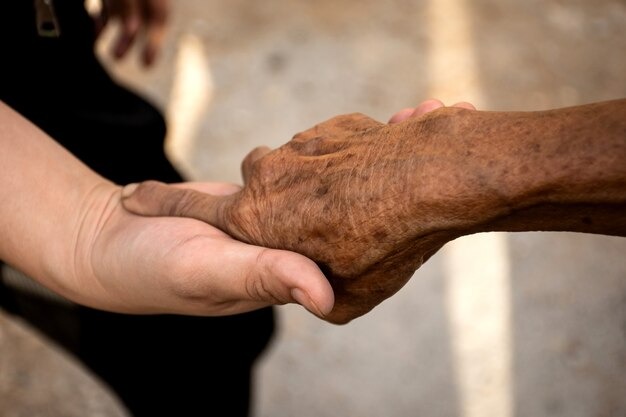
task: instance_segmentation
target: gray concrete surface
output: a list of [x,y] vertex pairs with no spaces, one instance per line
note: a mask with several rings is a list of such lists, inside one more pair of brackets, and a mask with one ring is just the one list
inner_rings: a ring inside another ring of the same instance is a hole
[[[464,99],[488,110],[538,110],[626,96],[626,3],[622,0],[526,0],[439,0],[251,1],[183,0],[176,2],[172,33],[158,69],[144,74],[133,60],[110,66],[117,76],[154,98],[166,112],[171,126],[168,148],[173,159],[194,179],[239,181],[238,163],[251,148],[263,144],[279,146],[296,133],[337,114],[359,111],[384,120],[396,110],[435,95],[450,104]],[[528,233],[478,235],[457,240],[433,257],[397,295],[354,323],[339,327],[320,322],[295,305],[279,308],[279,336],[256,371],[255,417],[319,416],[469,416],[625,416],[626,406],[626,239],[575,234]],[[106,53],[106,38],[100,52]]]
[[92,376],[82,367],[26,324],[0,310],[0,417],[126,417],[127,415],[119,401],[107,391],[106,387]]

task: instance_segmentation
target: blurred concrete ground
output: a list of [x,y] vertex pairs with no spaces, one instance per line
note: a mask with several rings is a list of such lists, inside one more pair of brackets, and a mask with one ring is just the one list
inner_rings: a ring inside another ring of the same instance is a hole
[[[277,146],[289,140],[293,134],[338,114],[359,111],[385,121],[394,111],[433,96],[449,104],[465,99],[486,110],[535,110],[626,97],[626,3],[622,0],[524,0],[436,0],[252,1],[182,0],[175,2],[172,32],[158,68],[144,74],[134,60],[110,65],[119,78],[151,96],[166,111],[170,125],[169,150],[173,159],[194,179],[239,181],[239,162],[250,149],[261,144]],[[255,411],[257,417],[307,416],[503,416],[626,416],[626,239],[575,234],[529,233],[477,235],[453,242],[431,259],[397,295],[348,326],[337,327],[318,321],[296,306],[280,307],[280,336],[257,369]],[[106,54],[106,38],[100,52]]]
[[88,373],[58,348],[51,344],[20,320],[15,319],[0,310],[0,417],[123,417],[127,415],[116,398],[109,393],[103,384]]

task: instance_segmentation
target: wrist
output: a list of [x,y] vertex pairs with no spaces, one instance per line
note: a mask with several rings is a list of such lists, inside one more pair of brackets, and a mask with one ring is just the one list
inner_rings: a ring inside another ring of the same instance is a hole
[[67,204],[68,212],[65,218],[67,222],[63,226],[64,238],[55,240],[51,250],[47,252],[44,260],[49,278],[48,282],[53,283],[55,291],[76,302],[93,306],[92,300],[101,296],[94,293],[101,289],[95,284],[94,272],[92,266],[93,246],[99,232],[105,222],[112,212],[119,200],[120,187],[100,177],[94,176],[80,185],[72,197],[73,202]]
[[509,169],[510,159],[501,151],[505,130],[497,136],[492,133],[501,121],[498,113],[481,112],[457,108],[441,108],[411,121],[400,128],[405,130],[398,135],[400,144],[389,144],[399,149],[398,153],[408,161],[407,171],[412,173],[409,180],[410,211],[408,219],[419,219],[411,226],[411,230],[418,230],[420,235],[445,231],[453,238],[482,231],[489,221],[509,211],[511,204],[522,185],[508,183],[503,177]]
[[480,144],[480,159],[475,164],[488,167],[487,171],[482,173],[483,197],[492,201],[492,205],[486,212],[486,218],[476,231],[570,231],[609,234],[624,234],[624,216],[620,214],[626,209],[626,145],[624,133],[624,101],[620,103],[610,102],[542,112],[518,113],[497,113],[475,112],[467,134]]

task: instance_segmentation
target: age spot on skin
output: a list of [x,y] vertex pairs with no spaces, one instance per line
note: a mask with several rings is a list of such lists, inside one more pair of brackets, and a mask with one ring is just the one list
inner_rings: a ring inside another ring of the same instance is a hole
[[327,184],[323,184],[315,190],[315,196],[318,197],[322,197],[327,194],[330,188],[331,187]]
[[379,230],[375,232],[373,236],[378,242],[380,242],[384,241],[387,237],[388,236],[387,232],[382,230]]

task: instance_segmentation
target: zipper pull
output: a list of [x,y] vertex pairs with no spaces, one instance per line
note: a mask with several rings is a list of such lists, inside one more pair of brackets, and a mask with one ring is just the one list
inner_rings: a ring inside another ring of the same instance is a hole
[[37,30],[40,37],[57,38],[60,36],[60,27],[53,7],[52,0],[34,0],[35,6]]

